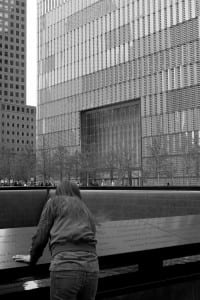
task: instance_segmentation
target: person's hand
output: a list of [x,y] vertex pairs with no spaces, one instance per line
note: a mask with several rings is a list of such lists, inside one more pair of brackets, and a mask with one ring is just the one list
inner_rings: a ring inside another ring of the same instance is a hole
[[30,255],[29,254],[27,255],[23,255],[20,254],[16,255],[12,257],[14,261],[15,260],[17,262],[31,263],[30,262]]

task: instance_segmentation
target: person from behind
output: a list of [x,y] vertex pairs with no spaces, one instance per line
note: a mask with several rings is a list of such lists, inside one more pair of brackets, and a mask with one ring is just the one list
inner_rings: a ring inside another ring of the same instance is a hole
[[51,284],[50,285],[50,296],[51,300],[91,300],[95,299],[98,283],[99,268],[98,259],[96,251],[96,227],[94,219],[90,211],[82,199],[79,187],[75,183],[65,180],[57,186],[55,194],[47,202],[42,212],[35,235],[33,236],[30,254],[26,255],[16,255],[12,258],[16,261],[29,263],[31,265],[35,265],[41,256],[48,241],[51,254],[50,273]]

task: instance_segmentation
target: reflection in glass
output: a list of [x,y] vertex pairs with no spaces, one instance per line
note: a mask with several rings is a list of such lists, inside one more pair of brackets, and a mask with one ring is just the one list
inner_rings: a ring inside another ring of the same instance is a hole
[[82,151],[91,153],[91,155],[95,155],[98,162],[110,152],[116,153],[120,157],[126,154],[130,156],[130,164],[133,164],[136,169],[140,166],[140,157],[141,159],[140,150],[140,102],[134,100],[118,105],[113,105],[97,109],[91,110],[87,112],[83,112],[81,118],[81,129]]

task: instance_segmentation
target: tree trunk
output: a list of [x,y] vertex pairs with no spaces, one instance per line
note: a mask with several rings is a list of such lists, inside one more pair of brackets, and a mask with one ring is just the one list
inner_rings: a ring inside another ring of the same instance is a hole
[[132,171],[130,170],[128,170],[128,178],[129,186],[132,186]]

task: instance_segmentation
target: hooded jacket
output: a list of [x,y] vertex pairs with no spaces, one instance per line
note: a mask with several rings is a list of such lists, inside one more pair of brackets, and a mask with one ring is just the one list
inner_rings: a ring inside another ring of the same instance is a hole
[[33,237],[30,252],[31,259],[30,264],[35,264],[42,254],[49,240],[49,247],[52,256],[64,251],[86,251],[96,253],[96,238],[95,240],[96,228],[95,223],[91,213],[83,201],[77,197],[67,196],[56,196],[49,199],[46,204],[42,212],[35,235]]

